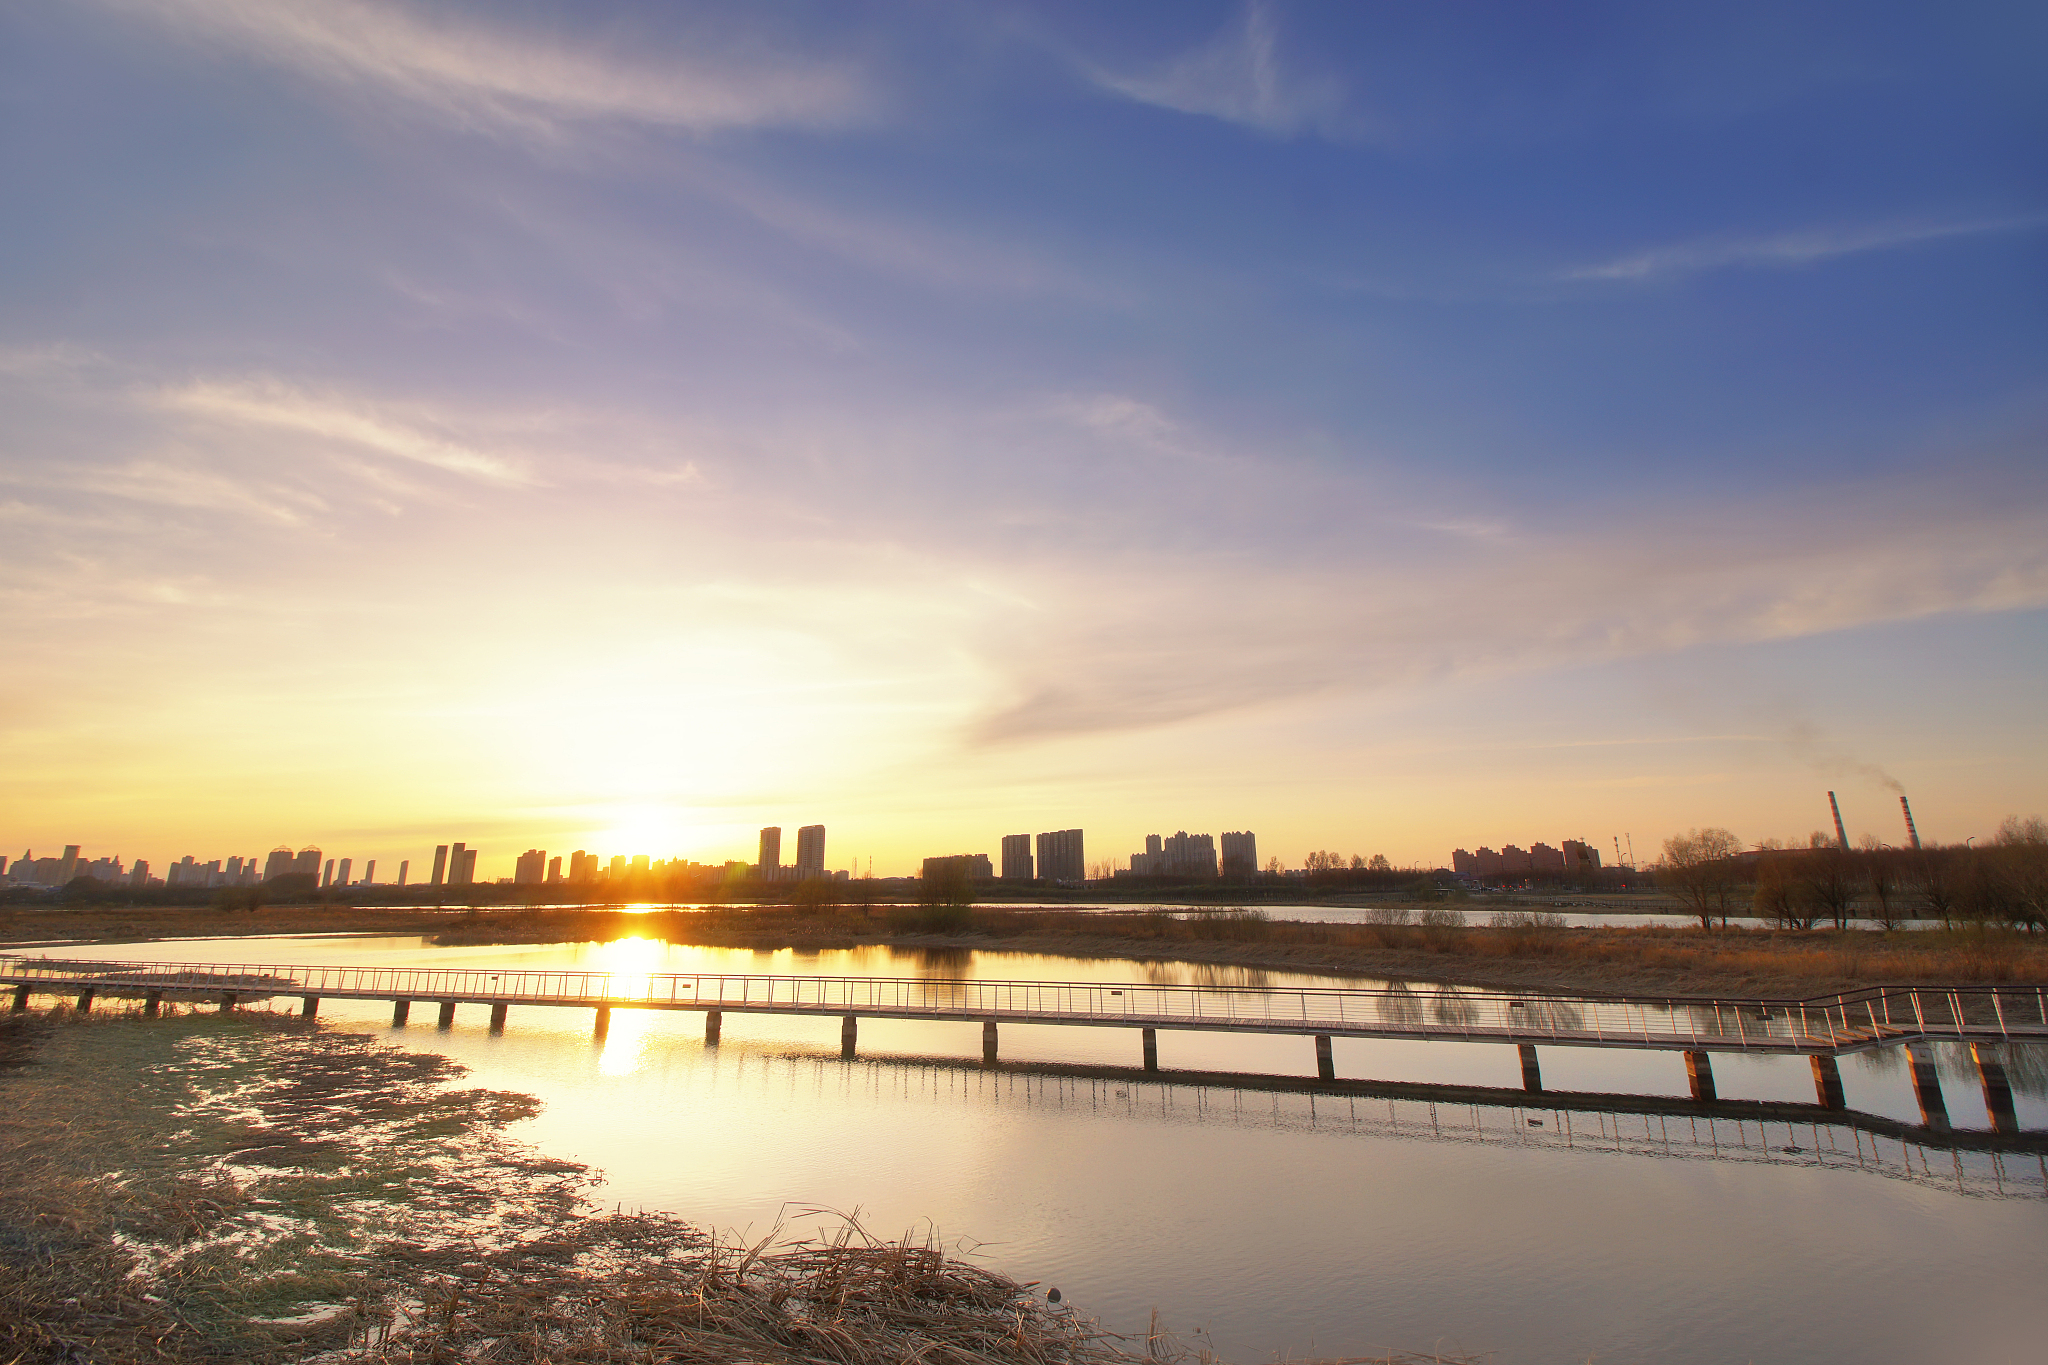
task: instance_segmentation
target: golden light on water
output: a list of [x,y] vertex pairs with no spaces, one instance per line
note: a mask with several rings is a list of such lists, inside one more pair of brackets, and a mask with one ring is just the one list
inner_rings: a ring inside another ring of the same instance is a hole
[[[651,977],[665,964],[666,945],[656,940],[636,937],[620,939],[600,945],[588,962],[588,970],[611,972],[614,996],[629,999],[648,995]],[[626,1076],[639,1069],[658,1020],[655,1011],[631,1008],[614,1010],[598,1058],[599,1073],[608,1076]]]

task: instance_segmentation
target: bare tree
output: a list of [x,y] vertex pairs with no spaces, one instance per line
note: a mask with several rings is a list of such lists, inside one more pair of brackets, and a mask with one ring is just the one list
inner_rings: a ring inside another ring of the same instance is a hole
[[1993,853],[2012,919],[2036,929],[2048,924],[2048,823],[2038,816],[2025,819],[2012,815],[2004,821],[1993,842]]
[[1893,930],[1900,926],[1903,917],[1894,909],[1894,903],[1900,899],[1900,869],[1896,851],[1888,848],[1871,836],[1865,835],[1860,857],[1863,867],[1864,879],[1877,903],[1876,919],[1884,930]]
[[1725,926],[1736,870],[1733,859],[1742,847],[1735,835],[1724,829],[1711,827],[1673,836],[1664,840],[1664,861],[1657,874],[1658,883],[1668,887],[1700,917],[1703,929],[1711,930],[1714,914],[1719,912]]
[[1391,864],[1384,854],[1375,854],[1367,861],[1367,869],[1376,872],[1391,872]]
[[1856,880],[1848,851],[1841,848],[1838,843],[1817,832],[1812,838],[1809,849],[1801,865],[1802,883],[1813,904],[1832,918],[1837,929],[1846,929],[1856,895]]

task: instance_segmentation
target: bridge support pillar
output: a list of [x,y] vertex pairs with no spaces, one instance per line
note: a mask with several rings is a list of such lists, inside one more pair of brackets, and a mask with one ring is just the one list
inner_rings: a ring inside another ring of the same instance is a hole
[[142,1013],[144,1017],[154,1019],[160,1016],[162,1000],[162,991],[151,991],[146,994]]
[[598,1006],[595,1011],[593,1037],[594,1041],[602,1042],[608,1035],[610,1016],[611,1011],[609,1006]]
[[491,1008],[489,1031],[495,1034],[503,1034],[508,1010],[508,1004],[504,1002],[495,1002]]
[[1684,1054],[1691,1095],[1695,1101],[1713,1101],[1717,1099],[1717,1092],[1709,1054],[1702,1051],[1689,1051]]
[[1837,1061],[1833,1055],[1813,1054],[1810,1058],[1811,1067],[1819,1106],[1831,1110],[1847,1109],[1845,1095]]
[[1913,1089],[1926,1127],[1939,1131],[1948,1131],[1950,1124],[1930,1044],[1920,1042],[1907,1045]]
[[722,1010],[706,1010],[704,1036],[707,1046],[716,1046],[720,1041],[722,1022]]
[[28,1008],[30,990],[29,985],[22,984],[15,987],[13,994],[13,1012],[25,1012]]
[[1336,1079],[1331,1039],[1330,1035],[1315,1035],[1314,1040],[1319,1080],[1332,1081]]
[[232,1013],[237,1003],[237,995],[232,992],[223,992],[219,999],[219,1012],[223,1014]]
[[994,1065],[998,1058],[998,1026],[996,1020],[984,1020],[982,1028],[982,1059],[984,1065]]
[[439,1003],[437,1027],[442,1030],[451,1029],[455,1018],[456,1001],[450,1000],[444,1000]]
[[408,1021],[411,1001],[407,999],[398,999],[393,1004],[392,1028],[404,1028]]
[[1533,1044],[1519,1044],[1518,1050],[1524,1090],[1529,1093],[1541,1093],[1543,1088],[1537,1051]]
[[1987,1045],[1972,1043],[1972,1055],[1979,1072],[1987,1113],[1995,1132],[2016,1133],[2019,1127],[2010,1086],[2004,1066]]
[[858,1027],[857,1016],[850,1014],[843,1017],[841,1035],[841,1055],[843,1059],[853,1059],[856,1055]]
[[91,989],[83,989],[77,997],[75,1008],[80,1013],[86,1013],[90,1011],[95,997],[95,991]]
[[305,1019],[311,1019],[316,1018],[320,997],[312,995],[306,995],[302,1000],[301,1017]]
[[1158,1063],[1156,1030],[1150,1027],[1142,1029],[1143,1070],[1155,1072],[1159,1069]]

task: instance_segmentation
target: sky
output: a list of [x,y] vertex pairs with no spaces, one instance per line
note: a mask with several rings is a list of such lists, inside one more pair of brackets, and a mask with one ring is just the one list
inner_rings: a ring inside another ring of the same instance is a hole
[[393,3],[389,0],[23,0],[0,10],[0,847],[202,860],[309,843],[391,869],[464,838],[495,877],[526,847],[718,860],[751,856],[758,826],[826,823],[829,865],[900,874],[927,854],[994,851],[1003,833],[1083,827],[1089,861],[1128,857],[1147,833],[1256,831],[1262,859],[1330,849],[1434,867],[1456,847],[1623,838],[1646,861],[1671,832],[1719,824],[1749,843],[1822,828],[1834,787],[1854,836],[1900,841],[1899,786],[1928,838],[1961,842],[2048,802],[2048,12],[2036,5],[1025,3]]

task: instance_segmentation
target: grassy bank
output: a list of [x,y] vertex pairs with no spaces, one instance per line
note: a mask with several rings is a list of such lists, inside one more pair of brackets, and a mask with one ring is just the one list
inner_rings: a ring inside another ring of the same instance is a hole
[[0,935],[13,942],[134,940],[154,937],[359,932],[425,935],[442,944],[585,942],[640,936],[710,946],[818,949],[883,944],[922,949],[990,949],[1140,961],[1168,960],[1531,989],[1674,994],[1816,995],[1873,984],[2048,983],[2048,936],[1994,928],[1884,932],[1745,928],[1705,931],[1693,926],[1567,928],[1546,923],[1540,913],[1508,912],[1500,924],[1417,923],[1415,916],[1444,914],[1440,907],[1417,907],[1404,923],[1331,924],[1268,920],[1253,912],[1177,915],[1156,911],[1094,913],[987,906],[960,910],[878,907],[805,910],[783,907],[637,911],[540,908],[435,911],[414,909],[277,907],[249,911],[101,909],[0,917]]

